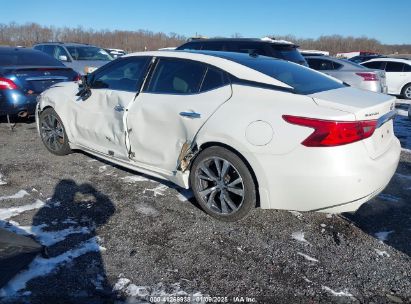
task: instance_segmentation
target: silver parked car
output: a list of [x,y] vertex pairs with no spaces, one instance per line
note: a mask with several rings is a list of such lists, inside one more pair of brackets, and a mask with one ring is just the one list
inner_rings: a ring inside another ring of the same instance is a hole
[[334,58],[326,56],[305,56],[310,68],[322,72],[338,79],[354,87],[371,91],[382,93],[387,93],[386,78],[384,71],[376,69],[369,69],[348,60]]
[[98,68],[113,60],[113,57],[108,52],[101,48],[96,46],[86,44],[74,43],[53,42],[47,43],[34,44],[33,48],[46,53],[60,61],[65,65],[83,75],[92,72]]

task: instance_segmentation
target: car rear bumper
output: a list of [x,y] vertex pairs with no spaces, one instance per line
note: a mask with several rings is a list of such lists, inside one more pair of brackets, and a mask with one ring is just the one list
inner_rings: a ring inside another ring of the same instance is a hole
[[359,206],[380,193],[386,186],[394,174],[399,162],[401,147],[398,139],[393,137],[392,143],[385,153],[375,159],[371,159],[362,142],[331,148],[307,148],[303,146],[286,155],[277,156],[269,155],[259,155],[256,160],[260,163],[256,167],[261,168],[256,174],[260,187],[260,195],[265,203],[261,204],[261,208],[281,209],[307,211],[342,212],[355,211]]
[[36,104],[37,103],[36,99],[38,94],[26,95],[21,92],[17,90],[8,90],[2,92],[0,98],[0,116],[5,115],[16,115],[20,113],[27,112],[28,115],[33,115],[35,110]]

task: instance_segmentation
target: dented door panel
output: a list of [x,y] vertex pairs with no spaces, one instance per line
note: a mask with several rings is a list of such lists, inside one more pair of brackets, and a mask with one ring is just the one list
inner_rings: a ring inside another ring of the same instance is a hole
[[178,95],[147,93],[140,93],[135,102],[131,104],[126,116],[126,122],[128,127],[130,151],[132,156],[132,160],[138,163],[164,169],[171,175],[175,172],[178,165],[179,156],[185,143],[191,144],[197,133],[213,113],[225,102],[232,96],[231,85],[226,86],[210,91],[198,94],[184,95]]
[[128,159],[127,149],[125,143],[124,112],[128,105],[134,100],[136,93],[130,92],[101,89],[92,89],[92,94],[87,100],[75,100],[72,109],[73,126],[72,128],[75,138],[75,142],[78,144],[107,155],[122,159]]

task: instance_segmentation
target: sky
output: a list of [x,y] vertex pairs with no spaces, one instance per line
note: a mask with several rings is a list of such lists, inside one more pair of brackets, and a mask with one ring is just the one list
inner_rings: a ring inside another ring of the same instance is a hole
[[303,38],[317,38],[322,35],[336,34],[355,37],[366,36],[377,39],[386,44],[411,44],[411,16],[409,12],[410,0],[389,1],[385,0],[336,0],[259,0],[208,0],[204,1],[174,0],[153,0],[149,1],[127,0],[113,1],[99,0],[73,0],[67,1],[45,0],[12,0],[2,5],[0,12],[0,23],[14,22],[19,23],[35,22],[44,25],[60,27],[64,26],[73,27],[81,26],[87,28],[116,30],[136,30],[140,29],[168,33],[172,32],[189,37],[199,34],[206,36],[229,36],[238,33],[245,37],[262,37],[268,35],[284,35],[289,34]]

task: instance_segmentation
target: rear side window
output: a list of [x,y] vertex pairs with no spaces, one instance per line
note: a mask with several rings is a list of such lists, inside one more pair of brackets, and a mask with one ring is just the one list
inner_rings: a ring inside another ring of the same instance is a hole
[[219,88],[224,86],[228,84],[229,82],[228,75],[224,72],[220,70],[212,68],[208,68],[206,74],[202,83],[200,91],[203,92]]
[[190,42],[185,44],[184,44],[181,46],[176,49],[178,50],[201,50],[202,48],[202,44],[197,42]]
[[0,65],[3,66],[65,66],[61,62],[51,57],[44,53],[39,51],[33,50],[21,49],[23,50],[13,50],[4,52],[0,52]]
[[297,49],[295,45],[284,45],[272,44],[271,46],[273,54],[272,58],[273,57],[282,59],[294,62],[301,64],[305,64],[306,62],[304,58],[301,54]]
[[307,58],[310,68],[317,70],[334,70],[334,66],[332,61],[328,60],[313,58]]
[[54,57],[55,50],[55,46],[53,45],[43,45],[43,49],[42,51],[51,56]]
[[135,58],[120,60],[102,70],[97,70],[96,74],[92,75],[91,87],[97,89],[107,89],[132,92],[137,92],[140,88],[149,63],[150,57],[138,57]]
[[387,62],[385,68],[386,72],[402,72],[404,67],[404,64],[399,62]]
[[404,64],[404,70],[402,71],[407,72],[411,72],[411,65]]
[[289,63],[289,62],[272,58],[264,57],[259,57],[255,58],[250,56],[236,56],[236,57],[227,58],[232,60],[269,76],[292,87],[296,93],[303,94],[309,94],[346,87],[344,85],[322,74],[299,65]]
[[207,67],[204,64],[193,61],[180,59],[161,58],[158,62],[147,89],[146,92],[156,93],[179,94],[193,94],[199,92],[200,85]]
[[243,42],[230,42],[232,43],[227,43],[227,51],[243,53],[251,54],[256,53],[254,54],[265,55],[269,55],[266,50],[264,46],[265,45],[261,43]]
[[362,64],[364,66],[371,69],[375,69],[384,70],[385,66],[385,62],[381,61],[371,61],[373,62],[369,62]]
[[43,51],[43,45],[37,45],[33,47],[33,49],[41,51]]

